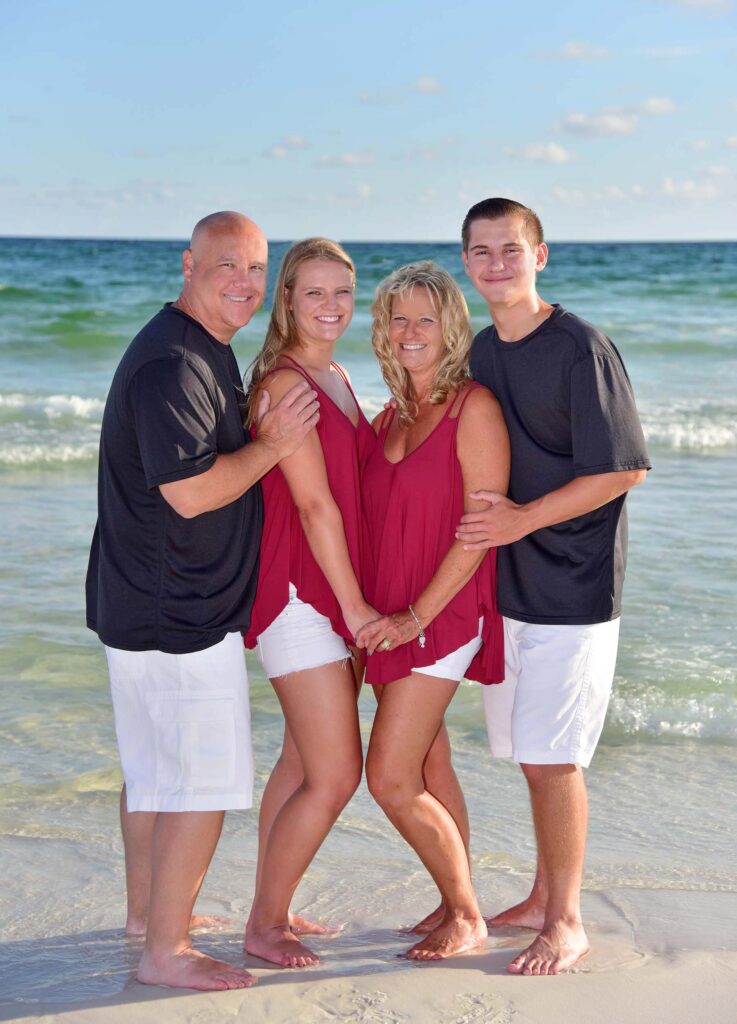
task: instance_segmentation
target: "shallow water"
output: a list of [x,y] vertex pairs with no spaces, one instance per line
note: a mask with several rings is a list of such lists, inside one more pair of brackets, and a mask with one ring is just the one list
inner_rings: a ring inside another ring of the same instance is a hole
[[[0,754],[4,785],[0,799],[0,865],[9,884],[2,898],[3,966],[12,970],[35,948],[50,987],[79,999],[122,986],[131,961],[118,936],[123,907],[122,856],[115,817],[119,775],[102,649],[83,625],[83,580],[95,513],[95,461],[102,407],[112,371],[131,336],[178,289],[178,243],[0,240],[0,514],[3,523],[0,577]],[[607,330],[621,350],[634,384],[654,464],[649,480],[630,497],[630,552],[617,676],[603,740],[589,775],[593,811],[587,875],[588,898],[623,887],[737,893],[734,850],[737,846],[737,684],[735,679],[737,380],[737,244],[555,245],[540,290]],[[430,909],[433,887],[362,790],[347,809],[302,886],[300,906],[347,924],[346,940],[407,922]],[[524,784],[515,766],[489,762],[478,690],[462,686],[450,712],[449,725],[472,816],[477,885],[489,911],[524,893],[535,865]],[[374,286],[394,266],[413,259],[435,258],[457,274],[480,328],[485,310],[464,280],[456,246],[348,245],[358,267],[357,314],[339,353],[368,412],[379,409],[386,393],[368,349],[369,308]],[[204,908],[242,920],[249,903],[255,853],[254,814],[232,813],[205,889]],[[275,756],[282,725],[276,702],[255,661],[250,660],[256,747],[261,784]],[[264,332],[264,312],[235,340],[235,351],[244,370]],[[80,967],[78,933],[100,954],[99,971]],[[12,998],[38,997],[24,971]],[[361,702],[364,731],[370,728],[372,698]],[[283,244],[273,247],[272,278]]]

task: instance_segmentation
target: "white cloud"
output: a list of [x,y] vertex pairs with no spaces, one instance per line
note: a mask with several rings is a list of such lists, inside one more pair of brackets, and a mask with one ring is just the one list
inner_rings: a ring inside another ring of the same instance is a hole
[[725,138],[725,145],[729,148],[733,149],[737,148],[737,135],[733,135]]
[[645,190],[641,185],[637,184],[627,187],[610,184],[596,190],[586,190],[556,186],[552,190],[552,196],[558,202],[565,205],[580,206],[590,203],[626,203],[643,198],[646,194]]
[[265,151],[264,155],[273,159],[285,159],[292,150],[300,150],[309,148],[310,143],[301,136],[294,134],[288,134],[282,142],[274,144]]
[[707,167],[705,172],[708,177],[714,177],[718,178],[729,177],[734,173],[731,168],[723,165],[711,165]]
[[428,96],[441,94],[443,90],[442,86],[438,80],[430,76],[420,76],[411,84],[411,89],[416,92]]
[[562,125],[563,130],[570,133],[586,137],[621,135],[633,134],[639,126],[639,116],[635,114],[611,111],[592,114],[573,113],[564,118]]
[[368,182],[358,182],[355,186],[355,192],[358,198],[364,200],[368,200],[371,196],[373,192],[373,188]]
[[677,108],[674,102],[666,97],[651,97],[638,104],[627,107],[611,107],[592,114],[574,113],[566,116],[560,126],[563,131],[585,137],[596,137],[633,134],[638,130],[642,115],[661,115],[675,112]]
[[706,140],[701,139],[697,140],[693,140],[685,144],[688,148],[694,151],[701,151],[705,150],[709,148],[709,144]]
[[534,143],[519,147],[504,147],[504,154],[509,157],[535,162],[539,162],[551,164],[560,164],[569,162],[576,159],[575,153],[554,142],[548,143]]
[[374,159],[370,154],[363,152],[346,152],[341,154],[327,155],[320,158],[315,162],[315,166],[326,167],[352,167],[368,165],[373,163]]
[[711,181],[696,181],[691,179],[677,180],[667,176],[662,183],[661,194],[668,198],[704,200],[718,199],[719,191],[716,185]]
[[542,51],[541,55],[550,59],[559,60],[585,61],[590,60],[603,60],[609,57],[608,48],[580,41],[570,40],[557,50]]
[[310,144],[308,141],[301,136],[296,134],[288,134],[283,143],[292,149],[304,149],[309,148]]
[[640,108],[641,113],[657,115],[666,114],[675,112],[677,108],[674,102],[668,98],[662,97],[653,97],[644,101]]

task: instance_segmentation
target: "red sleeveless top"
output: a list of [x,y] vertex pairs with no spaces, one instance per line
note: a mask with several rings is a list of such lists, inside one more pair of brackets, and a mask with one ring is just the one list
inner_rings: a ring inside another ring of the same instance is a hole
[[[455,529],[465,509],[461,467],[456,452],[457,428],[468,393],[481,385],[470,383],[459,404],[450,400],[445,414],[428,437],[398,463],[389,462],[383,449],[394,414],[392,409],[385,415],[375,447],[366,464],[362,480],[365,538],[364,595],[384,615],[404,610],[414,602],[432,578],[455,539]],[[425,629],[426,646],[421,649],[416,639],[388,652],[377,652],[367,659],[366,682],[381,685],[409,675],[413,667],[430,666],[477,636],[479,619],[483,616],[482,646],[466,673],[467,678],[486,684],[502,681],[504,674],[503,625],[496,607],[496,549],[489,550],[472,578]],[[455,416],[448,415],[455,404]]]
[[[289,582],[295,585],[298,597],[330,620],[334,631],[351,645],[355,640],[344,622],[340,607],[325,577],[314,558],[301,525],[298,512],[281,469],[277,464],[261,481],[264,503],[264,527],[261,545],[257,591],[245,643],[250,648],[255,646],[258,637],[289,603]],[[360,584],[361,577],[361,544],[362,540],[360,470],[376,443],[375,433],[360,408],[344,372],[336,363],[330,364],[338,371],[348,387],[358,409],[358,426],[354,426],[342,410],[296,361],[284,355],[294,369],[303,376],[319,395],[320,419],[315,429],[321,444],[331,493],[341,513],[350,560]],[[277,367],[272,373],[288,367]]]

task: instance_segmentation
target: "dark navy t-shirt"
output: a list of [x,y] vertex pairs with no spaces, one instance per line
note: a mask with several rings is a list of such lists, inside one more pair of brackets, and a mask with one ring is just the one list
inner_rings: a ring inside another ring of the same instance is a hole
[[[510,499],[521,504],[534,500],[580,476],[651,468],[628,376],[616,347],[598,329],[556,305],[550,317],[527,337],[510,343],[500,339],[494,326],[483,329],[474,339],[470,360],[473,377],[493,391],[501,405],[509,431],[511,447]],[[498,607],[504,615],[521,621],[556,624],[589,624],[606,621],[619,616],[627,546],[625,495],[599,509],[532,534],[498,550]]]
[[159,650],[173,654],[200,651],[220,641],[230,631],[246,632],[255,591],[262,524],[262,502],[260,484],[224,507],[185,520],[160,495],[159,485],[207,472],[219,454],[234,452],[250,441],[244,428],[245,400],[235,354],[184,312],[167,305],[146,325],[129,346],[114,376],[103,416],[98,479],[98,522],[93,539],[87,578],[87,623],[106,645],[127,650]]

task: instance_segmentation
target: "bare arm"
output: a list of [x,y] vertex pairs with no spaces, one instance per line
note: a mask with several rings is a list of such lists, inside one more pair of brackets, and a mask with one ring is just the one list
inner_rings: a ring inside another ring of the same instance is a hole
[[473,496],[490,504],[482,511],[469,512],[463,516],[456,535],[468,551],[480,550],[513,543],[537,530],[569,520],[592,511],[608,503],[643,481],[647,475],[644,469],[577,477],[554,491],[523,505],[515,504],[502,493],[486,490],[476,492]]
[[[487,508],[488,501],[478,496],[481,486],[500,492],[506,491],[509,477],[509,442],[506,426],[497,400],[486,390],[475,390],[466,400],[458,427],[457,452],[462,471],[466,510],[470,512]],[[430,582],[411,604],[423,628],[428,626],[472,577],[485,555],[485,551],[468,551],[460,540],[456,540],[451,545]],[[381,640],[390,639],[393,647],[416,638],[419,633],[416,622],[407,609],[385,617],[361,630],[360,641],[372,654]],[[480,486],[479,481],[488,482]]]
[[282,400],[272,406],[268,392],[262,392],[257,417],[259,428],[258,439],[234,452],[217,455],[213,464],[206,472],[181,480],[159,485],[160,492],[169,505],[184,518],[190,518],[225,506],[240,497],[283,458],[295,452],[319,420],[319,406],[316,394],[301,377],[298,383],[284,394]]
[[[355,635],[366,622],[377,618],[377,612],[365,602],[351,563],[341,514],[330,490],[321,443],[316,432],[311,432],[297,453],[282,458],[279,463],[298,511],[303,529],[313,555],[335,595],[349,630]],[[273,401],[277,401],[295,379],[302,379],[296,371],[285,370],[274,376],[267,385]]]

